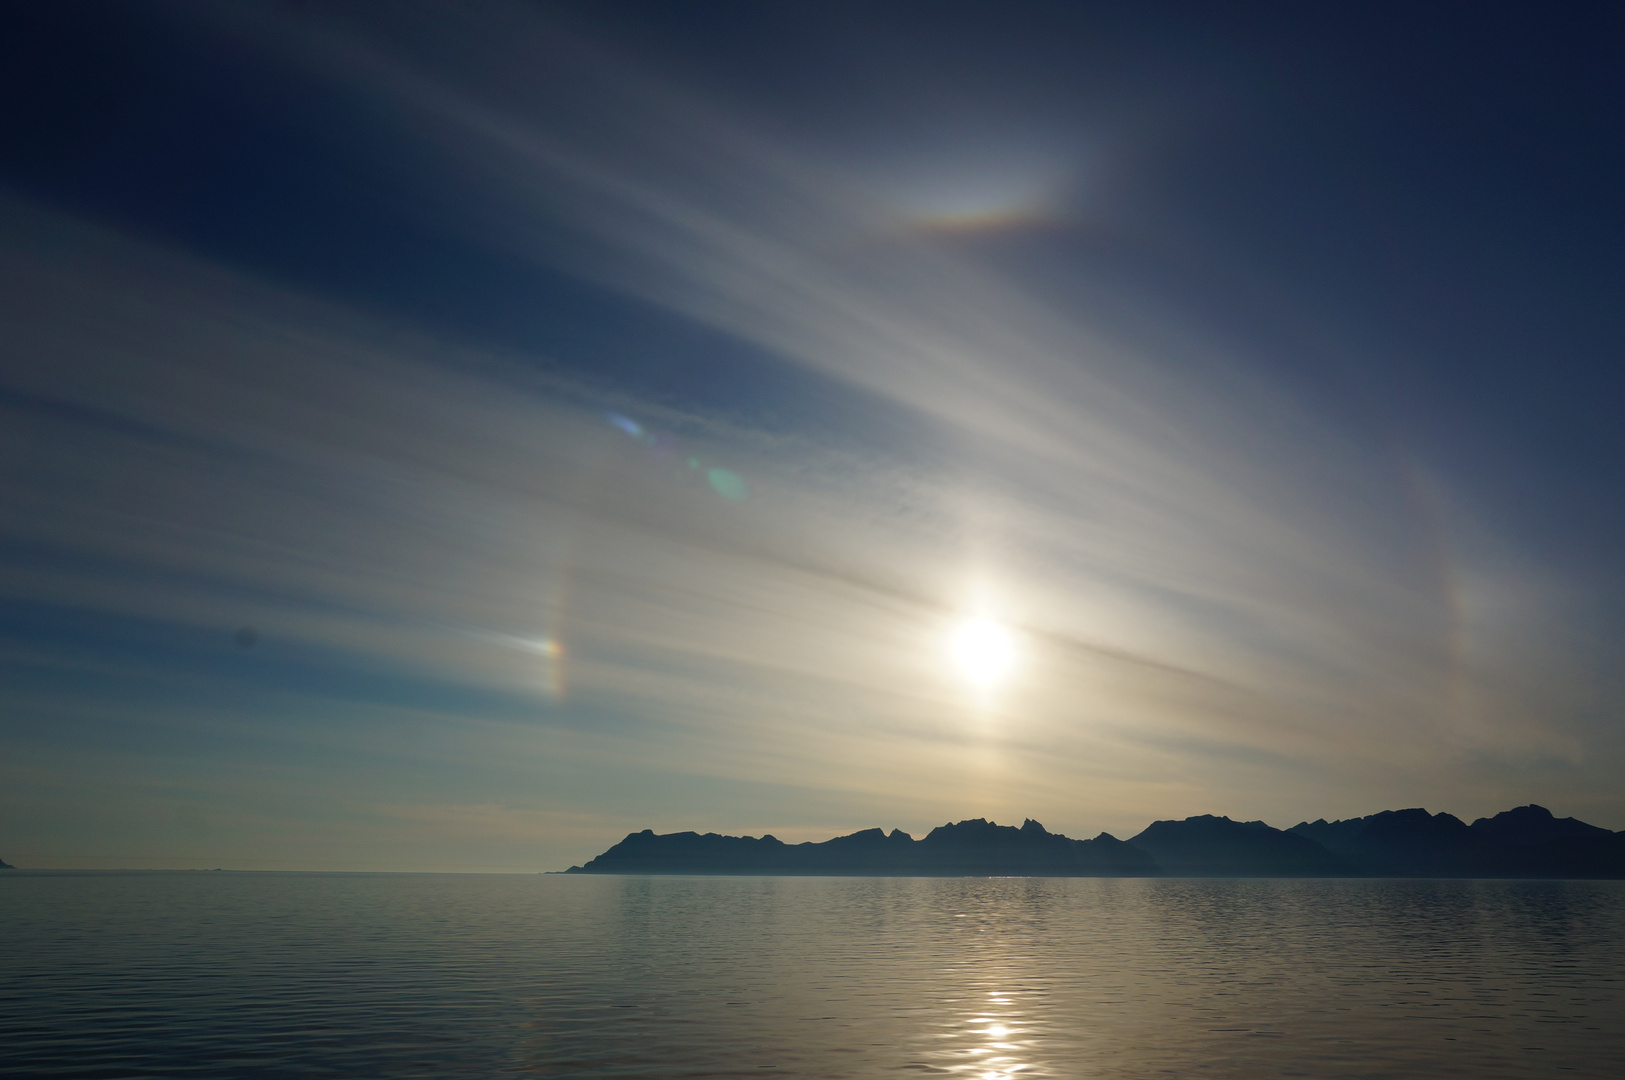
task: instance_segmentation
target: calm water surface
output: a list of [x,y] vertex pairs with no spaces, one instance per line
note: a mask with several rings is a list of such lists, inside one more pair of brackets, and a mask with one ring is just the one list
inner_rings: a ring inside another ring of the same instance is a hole
[[678,878],[8,872],[0,875],[0,1076],[536,1076],[649,1077],[941,1075],[963,1077],[1597,1077],[1625,1077],[1625,882]]

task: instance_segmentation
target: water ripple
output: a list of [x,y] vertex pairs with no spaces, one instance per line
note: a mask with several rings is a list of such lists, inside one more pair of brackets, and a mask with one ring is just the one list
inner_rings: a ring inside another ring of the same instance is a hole
[[9,945],[0,983],[0,1074],[37,1077],[272,1076],[818,1077],[939,1076],[988,1080],[1186,1075],[1229,1077],[1618,1077],[1625,1068],[1625,882],[666,878],[9,872],[0,878],[0,917]]

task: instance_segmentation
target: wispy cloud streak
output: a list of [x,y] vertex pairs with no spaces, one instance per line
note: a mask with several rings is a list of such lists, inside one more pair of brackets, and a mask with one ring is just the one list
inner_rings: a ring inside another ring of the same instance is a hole
[[[837,169],[521,10],[491,9],[470,20],[424,6],[343,20],[219,9],[206,16],[388,115],[402,157],[460,196],[450,216],[478,241],[680,313],[785,363],[877,398],[918,440],[863,427],[775,426],[771,400],[756,413],[638,400],[577,367],[429,337],[16,201],[5,202],[0,317],[4,324],[5,597],[196,631],[229,652],[229,633],[248,625],[261,641],[231,660],[313,666],[352,681],[212,709],[284,724],[282,742],[358,722],[380,739],[402,721],[377,711],[384,685],[444,697],[423,715],[467,737],[444,799],[414,800],[409,768],[380,767],[344,812],[455,837],[488,825],[505,839],[564,851],[585,816],[622,823],[629,805],[663,816],[649,825],[808,829],[873,823],[919,828],[949,816],[1033,814],[1068,832],[1132,828],[1149,814],[1359,812],[1434,791],[1465,813],[1498,796],[1495,762],[1537,758],[1546,768],[1532,783],[1610,806],[1602,745],[1565,657],[1531,648],[1525,627],[1560,604],[1528,594],[1492,607],[1528,569],[1478,564],[1466,513],[1441,501],[1418,504],[1414,463],[1383,438],[1321,415],[1188,327],[1138,339],[1107,331],[954,240],[908,230],[893,198],[855,169]],[[944,667],[951,618],[978,607],[1015,628],[1021,673],[991,701],[975,701]],[[51,683],[22,702],[42,718],[76,693]],[[657,775],[697,778],[648,801],[637,789]],[[131,723],[161,724],[163,708],[139,706]],[[258,675],[210,670],[211,685]],[[86,672],[105,663],[64,646]],[[1134,317],[1159,323],[1150,299]]]

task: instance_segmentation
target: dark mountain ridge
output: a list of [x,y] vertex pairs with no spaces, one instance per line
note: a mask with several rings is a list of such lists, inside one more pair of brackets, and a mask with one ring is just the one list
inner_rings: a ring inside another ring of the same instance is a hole
[[1037,821],[1027,820],[1020,829],[975,819],[939,826],[921,840],[895,829],[889,835],[877,827],[825,841],[787,845],[770,835],[758,839],[689,832],[655,835],[651,829],[632,834],[584,866],[570,868],[569,873],[834,875],[839,876],[1135,876],[1158,872],[1149,855],[1105,833],[1092,840],[1076,840],[1048,832]]
[[1625,878],[1625,836],[1569,818],[1558,819],[1541,806],[1528,805],[1468,824],[1449,814],[1410,808],[1340,821],[1303,822],[1287,830],[1210,815],[1156,822],[1127,842],[1105,833],[1087,841],[1052,833],[1030,818],[1018,829],[978,818],[939,826],[919,841],[900,831],[874,828],[820,842],[786,844],[769,834],[760,838],[689,832],[658,834],[649,829],[634,833],[584,865],[570,867],[566,874],[615,874],[871,876],[1215,876],[1331,877],[1342,876]]
[[1165,874],[1178,876],[1349,876],[1354,868],[1315,840],[1272,828],[1261,821],[1237,822],[1225,817],[1206,815],[1175,821],[1157,821],[1128,842],[1148,852]]
[[1569,817],[1557,819],[1546,808],[1531,804],[1474,821],[1470,826],[1448,813],[1432,814],[1420,808],[1384,812],[1362,818],[1297,824],[1287,831],[1315,841],[1356,868],[1363,876],[1559,877],[1625,878],[1625,836]]

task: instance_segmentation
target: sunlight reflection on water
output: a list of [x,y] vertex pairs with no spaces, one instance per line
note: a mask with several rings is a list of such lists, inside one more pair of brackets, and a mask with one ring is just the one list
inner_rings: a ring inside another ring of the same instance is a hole
[[982,1078],[1190,1075],[1241,1077],[1616,1077],[1625,1047],[1625,882],[661,878],[242,874],[8,874],[0,878],[0,920],[11,942],[0,980],[0,1072],[6,1075],[407,1076],[751,1076],[862,1077],[893,1073]]

